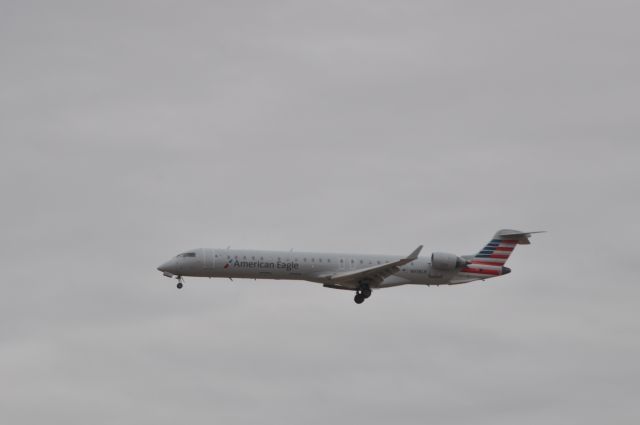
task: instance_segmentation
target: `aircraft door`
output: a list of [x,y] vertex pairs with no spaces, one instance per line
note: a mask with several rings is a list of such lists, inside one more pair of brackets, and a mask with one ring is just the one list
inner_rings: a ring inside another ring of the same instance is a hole
[[210,270],[214,269],[215,265],[214,261],[214,250],[205,248],[202,256],[203,260],[203,266],[205,270]]

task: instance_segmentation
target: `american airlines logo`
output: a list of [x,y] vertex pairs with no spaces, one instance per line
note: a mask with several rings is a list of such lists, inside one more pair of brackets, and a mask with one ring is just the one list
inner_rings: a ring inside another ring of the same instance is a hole
[[296,262],[284,262],[280,261],[274,262],[250,261],[242,261],[231,259],[224,265],[224,270],[232,266],[234,267],[247,268],[272,269],[279,269],[289,271],[298,270],[300,265]]

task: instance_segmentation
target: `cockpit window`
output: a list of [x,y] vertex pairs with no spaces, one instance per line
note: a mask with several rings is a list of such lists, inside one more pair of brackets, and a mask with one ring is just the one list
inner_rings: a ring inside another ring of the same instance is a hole
[[179,258],[190,257],[195,257],[196,255],[196,253],[194,252],[186,252],[188,253],[183,253],[178,255],[177,257]]

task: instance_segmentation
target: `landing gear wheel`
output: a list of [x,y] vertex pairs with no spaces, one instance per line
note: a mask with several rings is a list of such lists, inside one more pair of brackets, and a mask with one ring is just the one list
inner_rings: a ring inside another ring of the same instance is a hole
[[361,293],[364,297],[365,299],[370,297],[372,292],[371,289],[367,288],[366,288],[362,290]]
[[183,287],[183,283],[182,282],[178,282],[176,286],[177,286],[177,289],[181,289]]
[[356,304],[360,304],[364,302],[365,298],[363,294],[361,293],[359,293],[355,295],[354,300]]

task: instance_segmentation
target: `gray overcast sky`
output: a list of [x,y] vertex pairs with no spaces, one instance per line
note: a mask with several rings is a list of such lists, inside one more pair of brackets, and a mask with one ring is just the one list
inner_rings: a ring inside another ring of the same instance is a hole
[[[637,267],[640,203],[640,54],[639,4],[633,1],[212,1],[40,2],[0,1],[0,110],[3,294],[0,298],[0,422],[8,424],[240,424],[325,423],[384,424],[637,424],[640,417],[640,324]],[[484,283],[438,288],[404,287],[376,292],[367,303],[356,307],[350,294],[301,283],[190,279],[181,293],[154,268],[181,250],[200,246],[406,254],[416,247],[466,254],[476,252],[498,228],[550,231],[515,252],[512,275]]]

